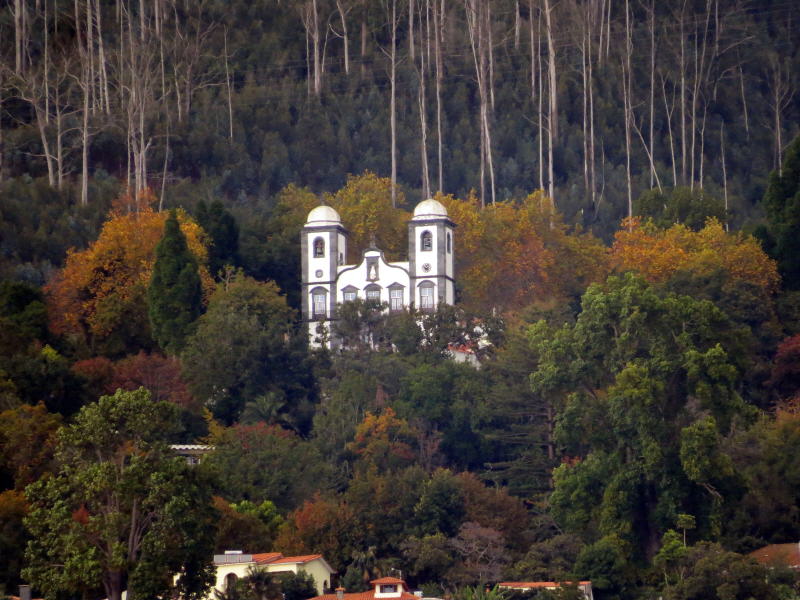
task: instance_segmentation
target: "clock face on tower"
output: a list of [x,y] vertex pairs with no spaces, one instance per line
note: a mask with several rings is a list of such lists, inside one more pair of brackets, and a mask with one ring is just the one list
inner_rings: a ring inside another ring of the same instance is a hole
[[428,272],[431,270],[431,266],[429,263],[426,263],[422,264],[422,270],[427,273]]

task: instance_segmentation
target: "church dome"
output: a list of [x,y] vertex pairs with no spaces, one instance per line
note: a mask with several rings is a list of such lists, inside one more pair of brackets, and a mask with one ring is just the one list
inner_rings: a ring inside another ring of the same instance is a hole
[[432,199],[428,199],[421,202],[415,207],[413,219],[418,220],[436,218],[447,218],[447,211],[443,204],[436,200]]
[[341,219],[337,211],[332,207],[325,205],[320,205],[311,210],[307,218],[306,225],[320,226],[341,225]]

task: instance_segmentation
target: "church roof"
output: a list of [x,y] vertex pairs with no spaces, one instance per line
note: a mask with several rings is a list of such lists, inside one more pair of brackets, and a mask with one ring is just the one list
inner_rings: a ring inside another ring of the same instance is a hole
[[332,207],[325,205],[320,205],[311,210],[307,218],[306,225],[325,226],[341,224],[341,219],[337,211]]
[[413,220],[420,220],[434,218],[445,218],[448,216],[446,208],[439,201],[432,199],[428,199],[421,202],[415,207],[414,212]]

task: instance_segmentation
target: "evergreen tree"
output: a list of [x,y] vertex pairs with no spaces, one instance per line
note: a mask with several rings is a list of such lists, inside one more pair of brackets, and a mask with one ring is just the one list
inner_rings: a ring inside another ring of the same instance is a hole
[[800,290],[800,135],[788,146],[780,172],[771,172],[768,186],[763,199],[763,204],[769,221],[766,229],[762,228],[758,233],[762,240],[768,253],[778,261],[778,266],[786,290]]
[[212,243],[209,249],[209,271],[215,278],[226,265],[239,266],[239,230],[237,222],[231,213],[227,211],[219,200],[215,200],[209,207],[205,202],[200,201],[197,208],[197,221],[210,237]]
[[185,339],[192,330],[194,323],[201,313],[202,291],[197,262],[188,248],[185,236],[180,229],[176,213],[172,211],[165,224],[164,234],[156,249],[156,257],[148,293],[149,315],[154,338],[162,349],[173,355],[183,349]]

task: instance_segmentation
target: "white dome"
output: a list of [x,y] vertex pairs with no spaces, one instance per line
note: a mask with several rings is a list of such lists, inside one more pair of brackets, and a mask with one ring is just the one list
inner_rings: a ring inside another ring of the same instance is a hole
[[421,202],[415,207],[413,219],[418,220],[434,218],[445,218],[448,216],[446,208],[439,201],[432,199],[428,199]]
[[325,205],[321,205],[314,208],[309,214],[307,218],[306,225],[314,225],[318,226],[325,225],[337,225],[341,224],[341,219],[336,210],[329,206]]

